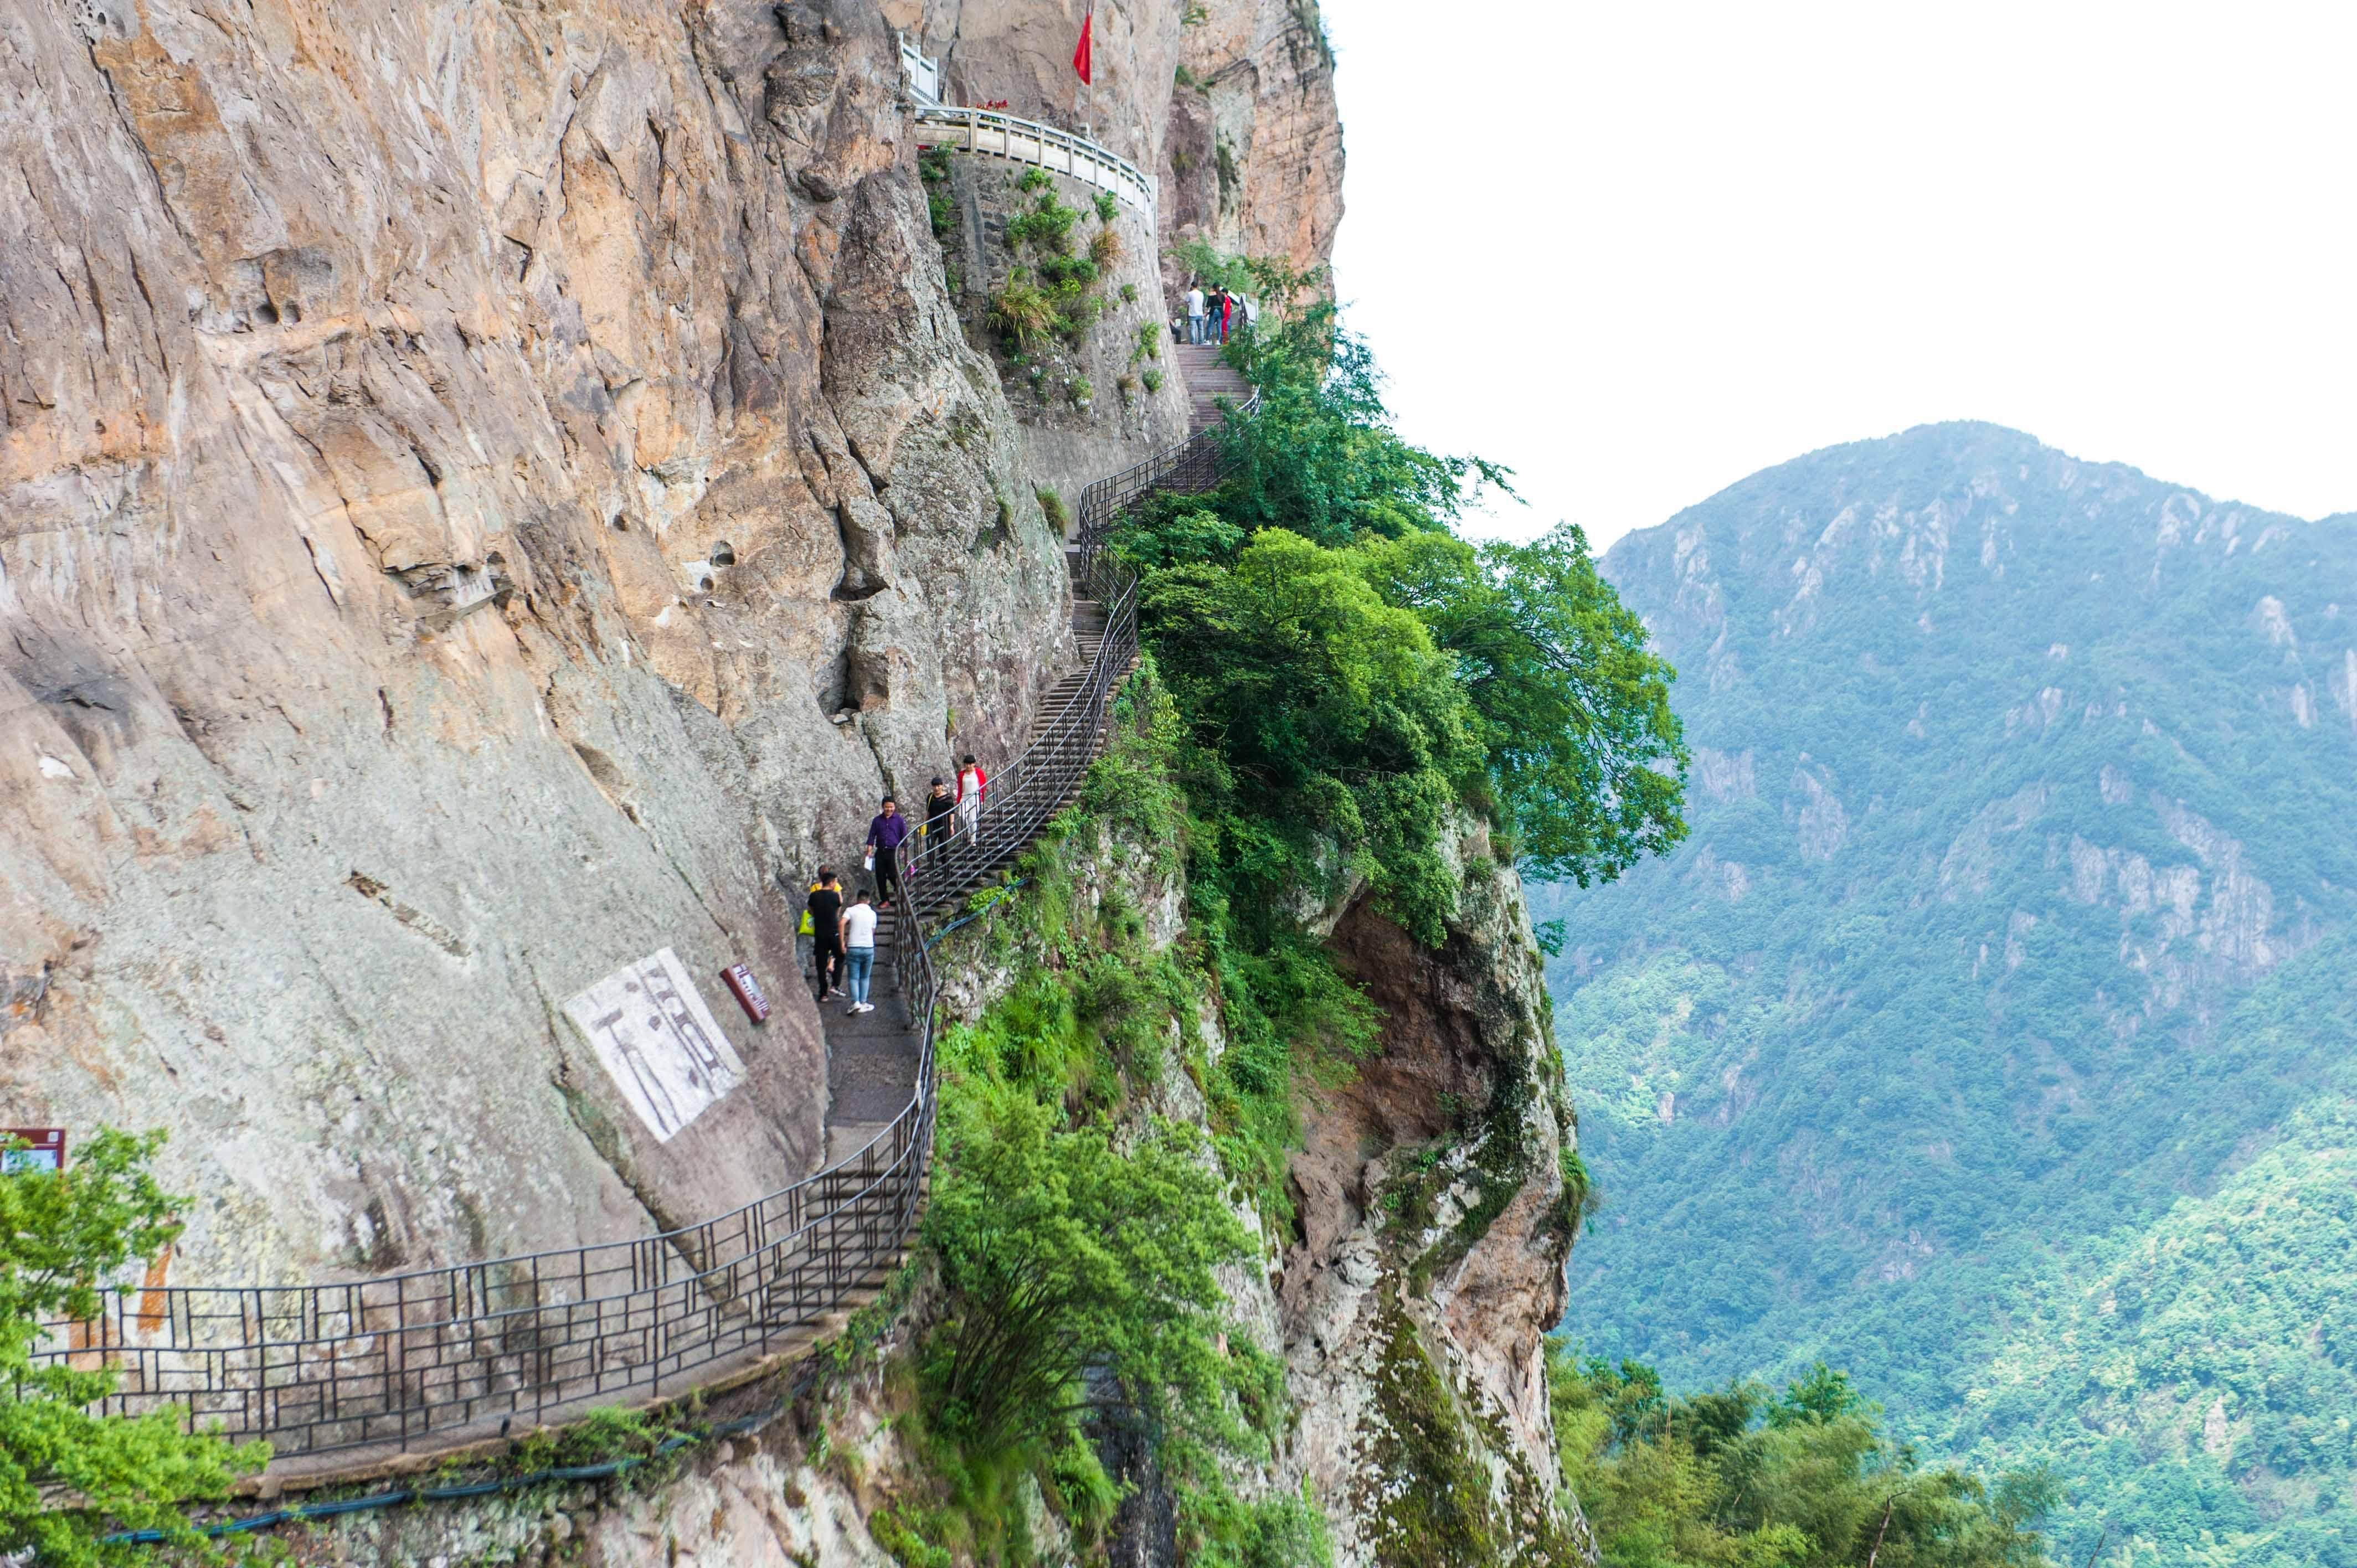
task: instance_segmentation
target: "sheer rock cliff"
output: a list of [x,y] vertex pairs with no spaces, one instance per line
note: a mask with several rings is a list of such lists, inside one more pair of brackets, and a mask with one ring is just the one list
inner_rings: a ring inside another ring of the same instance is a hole
[[[655,7],[601,0],[558,10],[91,5],[13,9],[0,25],[11,106],[0,121],[12,177],[0,196],[0,604],[9,828],[0,835],[0,942],[11,996],[0,1106],[14,1123],[167,1125],[167,1177],[202,1196],[174,1277],[288,1279],[615,1237],[726,1208],[808,1168],[823,1108],[823,1058],[775,883],[856,838],[878,792],[938,772],[952,746],[1006,756],[1068,640],[1060,543],[1034,501],[1017,427],[946,300],[902,120],[890,30],[858,0]],[[557,1014],[569,995],[666,946],[697,976],[748,1070],[747,1088],[658,1144]],[[770,982],[779,1011],[759,1032],[726,1006],[714,972],[742,960]]]

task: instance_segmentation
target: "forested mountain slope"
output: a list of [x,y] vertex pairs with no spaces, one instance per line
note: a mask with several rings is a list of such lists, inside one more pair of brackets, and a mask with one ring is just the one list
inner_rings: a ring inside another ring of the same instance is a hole
[[2119,466],[2083,463],[2000,427],[1956,423],[1819,452],[1757,476],[1615,547],[1605,570],[1683,673],[1676,701],[1695,752],[1691,840],[1602,896],[1562,887],[1537,899],[1568,937],[1551,972],[1583,1139],[1607,1207],[1574,1256],[1569,1327],[1594,1351],[1652,1359],[1677,1383],[1786,1369],[1823,1357],[1889,1398],[1898,1427],[1996,1465],[2050,1457],[2072,1480],[2072,1515],[2056,1555],[2132,1538],[2135,1562],[2355,1563],[2357,1416],[2357,517],[2310,522],[2211,499]]

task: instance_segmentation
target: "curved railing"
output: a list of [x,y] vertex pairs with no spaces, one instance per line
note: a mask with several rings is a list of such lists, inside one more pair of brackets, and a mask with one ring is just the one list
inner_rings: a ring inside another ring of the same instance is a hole
[[1135,165],[1092,141],[1060,129],[992,110],[925,105],[913,110],[917,145],[992,156],[1038,166],[1113,192],[1120,199],[1153,220],[1156,213],[1156,184]]
[[229,1437],[269,1439],[282,1456],[447,1446],[576,1415],[592,1404],[662,1396],[715,1381],[789,1347],[902,1258],[920,1213],[931,1144],[938,983],[920,912],[943,908],[1024,846],[1072,794],[1096,752],[1113,695],[1136,656],[1136,581],[1103,546],[1117,511],[1149,489],[1207,488],[1219,480],[1216,438],[1209,432],[1084,491],[1074,586],[1103,607],[1103,629],[1084,682],[1039,724],[1032,745],[993,781],[977,826],[914,855],[904,875],[909,922],[896,946],[897,979],[921,1038],[915,1095],[888,1125],[847,1159],[730,1213],[655,1236],[330,1284],[125,1288],[109,1296],[99,1320],[54,1323],[38,1359],[120,1369],[119,1388],[99,1408],[118,1414],[179,1407],[192,1424],[217,1423]]

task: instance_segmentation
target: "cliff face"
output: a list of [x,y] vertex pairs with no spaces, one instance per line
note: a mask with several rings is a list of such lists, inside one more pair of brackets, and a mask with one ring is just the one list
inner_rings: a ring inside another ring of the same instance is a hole
[[[167,1177],[202,1197],[176,1276],[282,1278],[625,1235],[739,1202],[808,1166],[823,1106],[822,1050],[772,882],[855,837],[887,785],[920,786],[954,747],[1006,756],[1064,640],[1063,570],[1004,399],[949,308],[894,95],[898,70],[883,17],[860,2],[321,12],[268,1],[221,18],[183,5],[24,7],[0,24],[9,91],[0,262],[0,658],[9,823],[0,837],[7,1120],[171,1127]],[[667,946],[700,982],[747,1069],[745,1088],[660,1144],[556,1014],[569,996]],[[726,1007],[713,973],[741,960],[769,981],[779,1012],[758,1032]]]
[[1184,28],[1179,63],[1184,72],[1172,94],[1160,165],[1166,272],[1174,293],[1185,285],[1172,253],[1184,242],[1200,240],[1223,253],[1282,259],[1305,272],[1327,263],[1342,214],[1343,148],[1332,79],[1334,62],[1314,0],[1204,0],[1189,11],[1200,19]]
[[1291,1176],[1297,1228],[1284,1251],[1275,1300],[1301,1417],[1285,1479],[1305,1477],[1329,1510],[1340,1562],[1372,1564],[1568,1563],[1589,1548],[1577,1499],[1557,1494],[1543,1339],[1565,1309],[1565,1265],[1579,1217],[1579,1194],[1566,1192],[1565,1163],[1576,1142],[1543,974],[1518,875],[1495,863],[1485,830],[1459,825],[1460,909],[1440,950],[1426,950],[1363,897],[1349,904],[1332,928],[1332,948],[1383,1014],[1380,1054],[1310,1108]]
[[[959,167],[945,252],[897,104],[896,27],[948,59],[953,95],[1060,120],[1076,11],[1049,0],[920,5],[899,0],[328,14],[264,0],[226,16],[166,5],[22,13],[0,21],[8,85],[0,338],[0,780],[13,812],[0,837],[0,1109],[11,1122],[170,1127],[167,1182],[201,1196],[174,1279],[306,1278],[644,1233],[774,1188],[816,1156],[826,1068],[776,884],[852,845],[883,789],[917,789],[953,750],[1007,756],[1067,641],[1063,560],[1034,493],[1177,434],[1184,391],[1088,407],[1033,387],[946,285],[972,294],[1004,263],[1002,167]],[[1465,910],[1445,950],[1427,953],[1360,900],[1316,917],[1388,1017],[1379,1058],[1308,1107],[1290,1233],[1232,1283],[1239,1318],[1286,1360],[1297,1416],[1248,1490],[1309,1488],[1351,1564],[1546,1555],[1578,1531],[1555,1501],[1536,1334],[1561,1311],[1568,1122],[1518,885],[1464,829]],[[1340,135],[1313,10],[1172,1],[1099,13],[1097,131],[1166,181],[1162,233],[1316,265],[1340,216]],[[877,1385],[700,1454],[683,1476],[617,1497],[582,1488],[356,1522],[320,1550],[357,1561],[576,1557],[608,1563],[883,1563],[865,1520],[907,1474]],[[560,1013],[586,987],[665,948],[701,987],[745,1069],[745,1085],[662,1142]],[[1163,272],[1155,232],[1122,216],[1123,269],[1141,295],[1071,352],[1076,372],[1118,375]],[[1181,942],[1178,889],[1151,880],[1152,845],[1099,844],[1091,897],[1147,912],[1157,943]],[[726,1007],[713,972],[742,960],[766,980],[777,1012],[757,1031]],[[1126,1560],[1168,1562],[1173,1543],[1141,1512],[1124,1522]],[[954,990],[977,1009],[1019,976],[976,959]],[[1201,1117],[1176,1073],[1161,1114]]]

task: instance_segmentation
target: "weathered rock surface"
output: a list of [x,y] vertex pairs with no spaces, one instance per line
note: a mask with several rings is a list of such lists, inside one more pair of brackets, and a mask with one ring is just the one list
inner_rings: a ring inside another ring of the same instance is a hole
[[[1156,229],[1145,213],[1116,200],[1110,222],[1100,215],[1095,187],[1051,174],[1045,188],[1023,189],[1022,177],[1032,171],[993,156],[951,154],[946,179],[928,181],[933,195],[949,202],[949,231],[942,240],[954,299],[974,349],[994,364],[1023,435],[1035,479],[1060,497],[1075,516],[1085,486],[1188,437],[1189,424],[1188,391],[1164,317]],[[1048,197],[1081,214],[1069,240],[1073,259],[1087,258],[1099,269],[1095,292],[1103,312],[1077,334],[1047,332],[1027,346],[1008,342],[992,323],[992,296],[1014,278],[1037,285],[1052,255],[1034,242],[1009,243],[1007,226]]]
[[1181,58],[1185,0],[1135,0],[1093,6],[1092,82],[1082,83],[1072,63],[1083,16],[1092,8],[1078,0],[884,0],[885,14],[941,62],[946,80],[945,101],[978,106],[1004,102],[1006,113],[1081,132],[1152,173],[1159,162],[1172,79]]
[[[350,1273],[638,1233],[736,1204],[806,1169],[817,1153],[825,1067],[777,884],[853,843],[881,789],[916,787],[954,750],[1006,756],[1067,642],[1062,556],[1033,489],[1176,433],[1182,391],[1115,411],[1008,399],[953,308],[900,113],[893,28],[947,58],[956,95],[1066,123],[1076,13],[1057,0],[834,0],[318,12],[278,0],[227,13],[85,2],[0,17],[8,247],[0,253],[0,787],[14,810],[0,837],[0,1110],[10,1122],[171,1127],[167,1179],[202,1197],[173,1277],[205,1282]],[[1311,1487],[1353,1565],[1414,1557],[1392,1505],[1406,1487],[1442,1487],[1466,1538],[1517,1558],[1553,1551],[1577,1515],[1555,1498],[1537,1334],[1559,1314],[1569,1226],[1557,1158],[1570,1133],[1519,887],[1468,832],[1464,916],[1438,954],[1347,899],[1315,919],[1387,1009],[1383,1056],[1314,1108],[1297,1175],[1298,1230],[1232,1283],[1240,1317],[1286,1358],[1300,1417],[1258,1487]],[[1268,0],[1211,0],[1191,27],[1174,0],[1098,13],[1099,134],[1164,178],[1163,234],[1318,264],[1340,219],[1340,141],[1314,10]],[[617,1495],[584,1488],[357,1521],[316,1548],[338,1559],[881,1565],[866,1520],[905,1458],[889,1426],[856,1404],[830,1437],[859,1458],[829,1466],[791,1422],[704,1452],[680,1478]],[[749,1080],[667,1144],[650,1135],[560,1011],[592,981],[667,946],[695,973]],[[1179,940],[1179,897],[1133,845],[1093,872],[1167,943]],[[1156,235],[1121,220],[1141,298],[1088,351],[1108,354],[1157,310]],[[758,1032],[727,1005],[714,972],[741,959],[770,981],[776,1015]],[[976,971],[952,987],[973,1007],[1014,976]],[[1200,1116],[1175,1073],[1163,1114]],[[1131,1556],[1167,1562],[1162,1538],[1137,1530]],[[1181,59],[1209,90],[1170,92]]]
[[1188,74],[1172,93],[1160,163],[1166,284],[1174,299],[1186,285],[1175,252],[1185,242],[1201,241],[1222,253],[1283,259],[1304,272],[1326,264],[1343,210],[1343,150],[1332,76],[1334,62],[1314,0],[1200,0],[1200,21],[1183,29],[1180,63]]
[[[167,1178],[202,1196],[175,1279],[292,1278],[632,1234],[736,1204],[806,1169],[816,1149],[825,1077],[815,1018],[796,986],[778,879],[851,843],[887,784],[920,784],[955,748],[1004,757],[1066,642],[1063,571],[1003,397],[950,310],[902,124],[889,29],[863,0],[326,11],[270,0],[224,15],[176,4],[17,6],[0,20],[6,185],[0,196],[0,637],[1,736],[0,948],[9,995],[0,1109],[12,1122],[169,1126]],[[558,1011],[576,991],[667,945],[699,976],[750,1081],[667,1144],[651,1138]],[[768,979],[779,1011],[757,1032],[728,1006],[713,973],[741,959]]]

